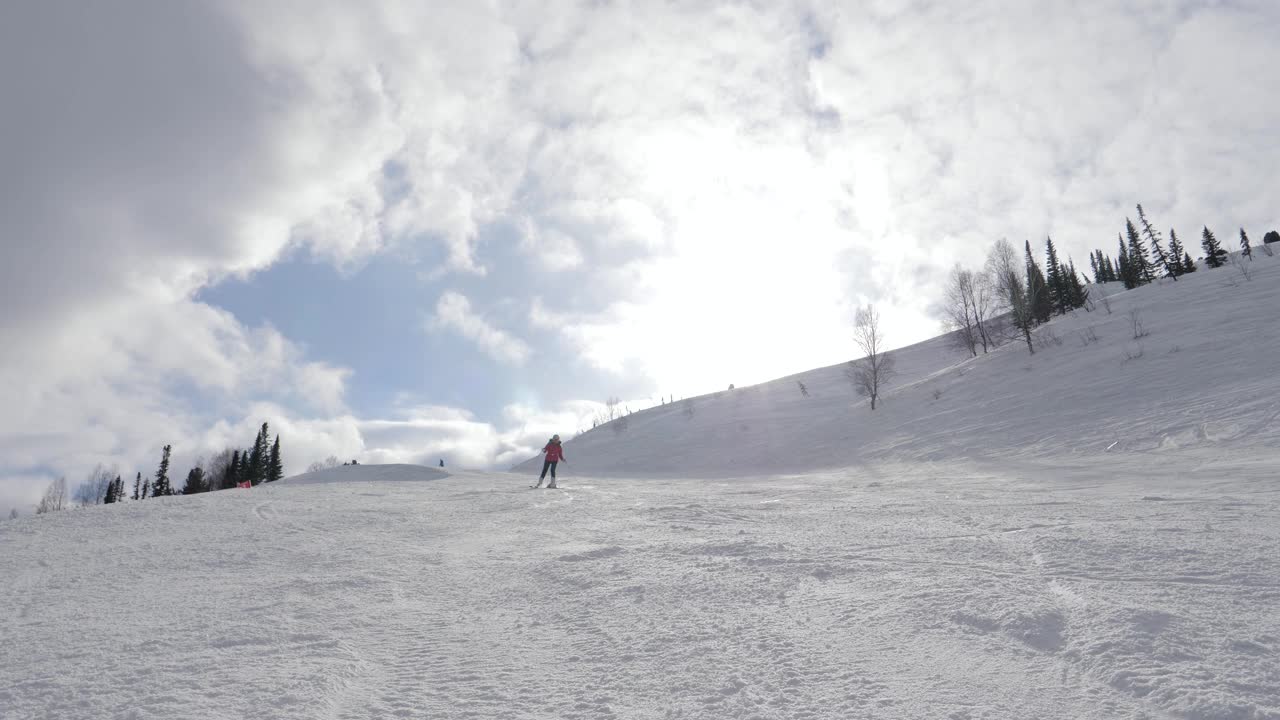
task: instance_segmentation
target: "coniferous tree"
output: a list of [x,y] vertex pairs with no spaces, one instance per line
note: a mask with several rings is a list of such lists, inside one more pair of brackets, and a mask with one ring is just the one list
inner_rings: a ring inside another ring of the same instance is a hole
[[103,504],[113,504],[119,501],[120,497],[119,490],[122,484],[121,476],[116,476],[118,477],[110,481],[107,487],[106,493],[103,499]]
[[1185,250],[1176,235],[1176,231],[1172,228],[1170,232],[1169,261],[1171,271],[1180,276],[1186,272],[1185,266],[1182,260]]
[[182,492],[183,495],[191,495],[205,492],[209,489],[205,482],[205,474],[203,468],[198,466],[192,468],[188,474]]
[[1202,235],[1202,247],[1205,251],[1206,261],[1207,265],[1211,268],[1218,268],[1225,264],[1226,260],[1227,252],[1223,250],[1212,232],[1205,225]]
[[1103,282],[1101,272],[1098,256],[1098,251],[1094,250],[1090,254],[1091,267],[1095,282],[1099,283]]
[[1152,275],[1147,250],[1137,230],[1131,221],[1126,217],[1126,233],[1128,237],[1128,261],[1134,278],[1135,286],[1152,282]]
[[142,488],[142,480],[141,473],[138,471],[135,481],[133,492],[132,499],[136,501],[142,498],[141,494]]
[[142,490],[141,499],[146,499],[149,497],[155,497],[152,493],[151,479],[149,477],[144,479]]
[[267,473],[267,464],[269,459],[268,430],[268,424],[264,422],[261,427],[255,439],[254,445],[249,453],[249,460],[246,473],[248,481],[255,486],[264,481]]
[[1137,284],[1134,279],[1133,269],[1130,264],[1126,247],[1122,238],[1120,238],[1119,243],[1118,263],[1119,279],[1123,282],[1125,289],[1133,289]]
[[1036,324],[1046,322],[1053,316],[1053,305],[1044,275],[1034,258],[1031,252],[1029,241],[1025,241],[1027,284],[1027,300],[1029,301],[1033,319]]
[[1113,263],[1109,256],[1101,255],[1103,263],[1105,267],[1105,277],[1107,282],[1116,282],[1118,279],[1117,273]]
[[171,445],[166,445],[163,449],[162,459],[155,477],[155,481],[152,486],[152,497],[159,497],[170,496],[174,494],[168,474],[171,450]]
[[1252,254],[1250,242],[1245,230],[1241,227],[1240,231],[1241,243],[1241,252],[1242,256],[1246,257],[1252,262]]
[[267,477],[264,479],[268,482],[273,482],[282,479],[283,473],[279,434],[277,434],[271,449],[267,466]]
[[224,489],[235,488],[240,481],[241,471],[241,458],[239,450],[235,450],[230,463],[227,468],[223,485]]
[[1189,253],[1184,252],[1183,269],[1184,274],[1195,272],[1197,269],[1195,262],[1190,258]]
[[1141,204],[1137,204],[1137,210],[1143,229],[1143,233],[1151,245],[1151,249],[1155,256],[1156,267],[1164,271],[1167,277],[1171,277],[1176,281],[1178,273],[1174,272],[1173,266],[1160,243],[1161,238],[1157,230],[1155,230],[1147,219]]
[[260,480],[260,475],[262,463],[262,458],[258,448],[260,433],[253,446],[245,451],[244,456],[248,460],[242,460],[242,481],[248,481],[252,485],[257,485]]
[[1085,286],[1085,283],[1080,280],[1080,276],[1075,269],[1073,259],[1066,269],[1068,273],[1072,308],[1080,308],[1086,305],[1088,298],[1088,290]]
[[1047,240],[1047,260],[1046,264],[1047,284],[1051,303],[1054,309],[1059,315],[1063,315],[1071,308],[1070,297],[1070,289],[1068,285],[1054,246],[1050,236]]
[[1163,249],[1159,242],[1159,238],[1152,239],[1152,246],[1155,256],[1156,268],[1163,271],[1166,277],[1173,278],[1176,283],[1177,277],[1180,273],[1175,270],[1175,265],[1180,268],[1180,261],[1176,263],[1172,262],[1169,255]]

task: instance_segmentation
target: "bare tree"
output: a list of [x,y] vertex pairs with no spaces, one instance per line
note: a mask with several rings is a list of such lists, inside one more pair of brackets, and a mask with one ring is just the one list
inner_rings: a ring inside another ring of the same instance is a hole
[[337,467],[341,464],[336,456],[332,455],[322,461],[313,462],[308,468],[307,472],[314,472],[327,469],[331,469]]
[[1130,310],[1129,316],[1131,324],[1132,337],[1136,340],[1148,336],[1150,333],[1146,330],[1142,321],[1140,309],[1135,308]]
[[972,272],[962,269],[958,264],[952,268],[946,284],[944,294],[944,322],[947,328],[955,332],[957,344],[973,357],[977,356],[978,335],[974,311],[970,303],[970,296],[964,287],[972,283]]
[[109,485],[119,473],[117,468],[107,468],[98,463],[85,481],[78,485],[74,492],[73,501],[82,506],[102,504],[106,496]]
[[618,416],[618,406],[620,402],[619,398],[615,397],[608,397],[605,403],[607,411],[607,417],[609,421],[611,421]]
[[[1251,272],[1249,266],[1244,263],[1241,259],[1241,255],[1237,254],[1231,254],[1229,257],[1229,262],[1239,273],[1245,281],[1251,281]],[[1250,260],[1252,259],[1250,255]]]
[[62,477],[52,482],[37,506],[36,513],[41,514],[65,510],[67,506],[68,498],[66,478]]
[[1022,335],[1031,354],[1035,353],[1031,332],[1034,322],[1034,298],[1030,296],[1021,278],[1025,268],[1017,252],[1006,239],[1001,239],[993,245],[986,262],[986,271],[990,279],[991,285],[1000,302],[1002,309],[1008,313],[1012,324]]
[[957,341],[961,347],[976,358],[979,345],[986,354],[997,341],[989,326],[995,306],[992,284],[985,274],[963,269],[958,264],[952,270],[947,282],[944,298],[944,320],[949,329],[956,331]]
[[227,478],[235,448],[227,448],[213,455],[208,462],[205,474],[211,490],[228,489],[234,485]]
[[894,360],[886,351],[884,335],[880,327],[880,318],[873,305],[863,308],[859,308],[855,316],[854,333],[855,341],[864,354],[863,358],[849,362],[846,374],[859,394],[870,398],[872,411],[876,408],[877,399],[883,387],[892,379],[894,372]]
[[970,273],[970,281],[962,288],[969,298],[969,304],[973,309],[975,320],[975,325],[984,354],[988,352],[995,346],[997,337],[992,332],[992,320],[997,304],[994,289],[989,278],[983,273]]

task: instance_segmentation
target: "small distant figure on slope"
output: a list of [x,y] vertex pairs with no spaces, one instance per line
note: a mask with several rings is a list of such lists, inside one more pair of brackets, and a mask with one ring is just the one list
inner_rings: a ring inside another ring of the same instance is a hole
[[445,464],[443,459],[440,459],[439,462],[439,467],[443,468],[444,466],[445,468]]
[[541,486],[546,477],[549,469],[551,477],[551,482],[546,486],[549,488],[556,488],[556,472],[557,464],[562,461],[567,462],[562,449],[560,437],[556,433],[544,447],[541,451],[546,454],[544,464],[538,484],[533,487],[537,488]]

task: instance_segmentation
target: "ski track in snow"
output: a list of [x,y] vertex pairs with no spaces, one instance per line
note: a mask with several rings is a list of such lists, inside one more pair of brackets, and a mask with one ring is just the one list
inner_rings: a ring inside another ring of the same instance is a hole
[[[5,718],[956,718],[1280,718],[1280,503],[1267,484],[1242,479],[1228,487],[1193,478],[1162,486],[1160,499],[1129,482],[1102,489],[994,476],[980,469],[893,466],[728,482],[573,478],[557,492],[531,490],[519,475],[463,475],[434,481],[279,486],[65,513],[0,526],[3,616],[0,703]],[[199,541],[168,550],[163,539],[180,534]]]

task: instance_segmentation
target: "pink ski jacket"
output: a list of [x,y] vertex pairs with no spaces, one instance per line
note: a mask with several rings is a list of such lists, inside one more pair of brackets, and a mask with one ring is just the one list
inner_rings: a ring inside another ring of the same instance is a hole
[[551,441],[543,448],[543,452],[546,453],[546,460],[549,462],[558,462],[564,459],[564,455],[560,442]]

